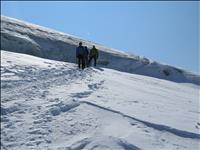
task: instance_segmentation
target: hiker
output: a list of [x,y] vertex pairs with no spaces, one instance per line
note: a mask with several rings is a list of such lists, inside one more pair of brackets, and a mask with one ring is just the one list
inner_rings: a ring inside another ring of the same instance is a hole
[[88,58],[89,52],[87,46],[84,47],[85,49],[84,53],[85,52],[84,54],[86,67],[90,66],[89,65],[88,61],[89,63]]
[[78,65],[79,69],[82,67],[83,70],[85,67],[85,63],[84,52],[85,50],[83,46],[82,47],[82,42],[80,42],[78,47],[76,49],[76,56],[78,60]]
[[98,51],[94,45],[93,46],[91,50],[90,49],[89,58],[89,64],[90,64],[92,59],[94,59],[94,66],[96,66],[96,64],[98,57]]

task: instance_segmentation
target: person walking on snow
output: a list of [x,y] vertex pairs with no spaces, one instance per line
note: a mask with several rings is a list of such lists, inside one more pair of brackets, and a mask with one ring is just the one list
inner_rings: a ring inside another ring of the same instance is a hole
[[78,65],[79,69],[82,67],[83,70],[85,67],[85,56],[84,58],[85,49],[82,45],[82,42],[80,42],[78,47],[76,49],[76,56],[78,60]]
[[98,57],[99,54],[98,51],[94,45],[93,46],[91,50],[90,49],[89,58],[89,65],[91,62],[93,58],[94,60],[94,66],[96,66],[96,64]]
[[88,61],[89,62],[88,58],[89,52],[87,46],[83,47],[85,48],[85,53],[84,58],[85,56],[85,62],[87,68],[89,65]]

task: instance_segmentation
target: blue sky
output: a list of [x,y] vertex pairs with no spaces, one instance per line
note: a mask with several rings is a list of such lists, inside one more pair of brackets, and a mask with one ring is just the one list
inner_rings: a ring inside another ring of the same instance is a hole
[[200,72],[199,47],[199,37],[200,31],[198,30],[199,22],[199,2],[147,2],[149,1],[133,2],[129,1],[125,2],[119,2],[112,1],[108,2],[104,1],[98,2],[88,2],[84,1],[80,2],[76,1],[75,2],[53,1],[45,2],[37,1],[33,2],[27,1],[17,1],[9,2],[3,1],[1,4],[1,14],[30,22],[55,29],[64,32],[111,47],[131,53],[149,58],[156,61],[184,68],[191,71]]

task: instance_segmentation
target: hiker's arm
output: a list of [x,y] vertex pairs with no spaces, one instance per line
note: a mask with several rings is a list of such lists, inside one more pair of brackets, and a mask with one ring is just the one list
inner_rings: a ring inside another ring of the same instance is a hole
[[78,48],[76,48],[76,57],[78,57]]

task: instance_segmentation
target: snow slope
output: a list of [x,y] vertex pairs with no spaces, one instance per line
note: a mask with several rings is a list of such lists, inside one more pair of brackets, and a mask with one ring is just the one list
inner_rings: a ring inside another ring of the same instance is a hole
[[178,83],[146,76],[127,73],[101,67],[99,68],[88,68],[84,70],[78,70],[76,65],[72,63],[50,60],[23,54],[16,53],[5,51],[1,51],[1,150],[18,150],[39,149],[43,150],[47,149],[68,150],[99,150],[138,150],[142,149],[147,150],[156,150],[160,149],[173,150],[198,150],[200,141],[199,86],[195,84],[185,83]]
[[1,48],[8,51],[24,53],[45,58],[56,60],[71,62],[76,62],[75,55],[75,49],[79,42],[81,41],[90,48],[95,44],[100,51],[100,57],[98,62],[101,66],[121,71],[126,72],[154,77],[182,83],[192,83],[200,85],[200,75],[186,71],[172,66],[166,65],[161,64],[150,60],[146,58],[128,54],[124,52],[110,48],[104,46],[93,42],[84,40],[77,37],[73,36],[50,29],[29,23],[15,19],[3,16],[1,16]]

